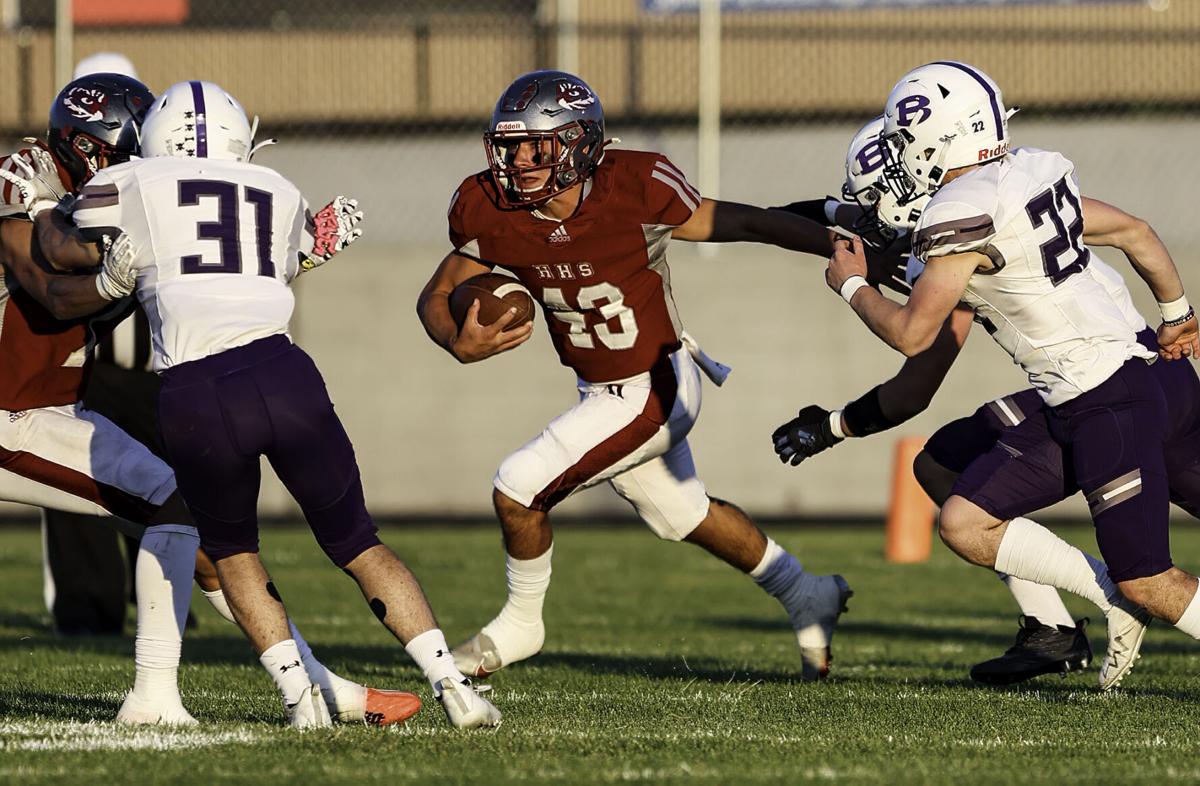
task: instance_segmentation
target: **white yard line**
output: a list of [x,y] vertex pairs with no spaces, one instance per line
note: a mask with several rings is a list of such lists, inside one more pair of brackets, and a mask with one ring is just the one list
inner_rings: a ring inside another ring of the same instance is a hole
[[37,721],[0,722],[0,751],[99,751],[122,750],[168,750],[200,748],[228,744],[249,744],[257,742],[258,735],[248,730],[211,731],[200,728],[145,727],[125,727],[111,722]]

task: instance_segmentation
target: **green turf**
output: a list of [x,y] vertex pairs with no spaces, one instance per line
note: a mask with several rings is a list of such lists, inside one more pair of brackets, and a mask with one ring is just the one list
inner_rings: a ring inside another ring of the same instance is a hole
[[[999,581],[936,547],[928,565],[891,567],[881,560],[882,533],[876,530],[784,529],[775,535],[813,571],[844,573],[856,593],[836,639],[834,675],[822,685],[796,682],[798,655],[782,611],[745,578],[690,546],[664,543],[639,530],[569,528],[556,543],[554,584],[547,603],[548,641],[544,654],[493,678],[495,700],[506,716],[499,730],[470,733],[451,731],[433,701],[405,727],[381,730],[353,726],[298,734],[284,727],[277,695],[242,639],[196,595],[200,627],[186,638],[182,674],[185,703],[203,723],[197,730],[124,730],[107,722],[132,679],[131,638],[63,640],[50,635],[42,606],[38,535],[31,529],[0,529],[0,782],[352,782],[485,783],[579,782],[724,783],[831,781],[890,783],[1151,783],[1200,780],[1199,644],[1164,626],[1151,629],[1140,665],[1119,692],[1099,694],[1094,671],[1003,690],[977,688],[964,679],[971,663],[1002,651],[1012,639],[1016,611]],[[326,664],[347,676],[381,686],[429,691],[405,655],[374,620],[351,581],[327,564],[306,530],[264,532],[264,554],[296,620]],[[486,529],[409,528],[384,533],[421,578],[451,641],[466,637],[495,613],[503,598],[502,560],[497,533]],[[1174,538],[1175,557],[1184,565],[1200,563],[1200,533],[1185,529]],[[1072,540],[1093,549],[1089,529],[1069,530]],[[1093,647],[1102,651],[1103,622],[1095,619]]]

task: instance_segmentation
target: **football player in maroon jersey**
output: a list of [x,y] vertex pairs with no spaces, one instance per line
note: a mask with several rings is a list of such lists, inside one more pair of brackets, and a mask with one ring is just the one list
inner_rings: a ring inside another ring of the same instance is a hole
[[800,643],[803,678],[816,679],[830,670],[830,638],[851,591],[841,576],[815,576],[765,534],[737,506],[709,496],[696,473],[686,437],[699,413],[701,369],[719,384],[725,370],[706,357],[684,331],[674,304],[665,252],[670,240],[767,243],[820,256],[832,248],[826,228],[790,213],[703,198],[674,164],[658,153],[607,149],[601,103],[589,86],[568,72],[540,71],[520,76],[500,97],[484,139],[489,168],[465,179],[451,201],[449,219],[452,248],[421,293],[417,310],[430,337],[463,364],[515,348],[530,337],[531,324],[504,331],[505,317],[489,325],[478,324],[476,302],[459,328],[448,307],[448,296],[460,282],[499,266],[515,274],[542,306],[558,357],[579,376],[580,401],[502,463],[494,479],[493,502],[503,530],[507,554],[508,600],[496,618],[454,652],[463,673],[483,676],[538,653],[544,642],[542,608],[551,573],[552,537],[549,510],[574,492],[606,481],[633,506],[639,517],[661,538],[693,542],[747,574],[784,605]]

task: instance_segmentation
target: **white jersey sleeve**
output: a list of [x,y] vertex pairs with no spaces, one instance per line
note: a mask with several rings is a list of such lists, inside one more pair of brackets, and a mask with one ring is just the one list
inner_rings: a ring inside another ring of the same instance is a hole
[[1132,308],[1127,289],[1111,269],[1095,265],[1090,250],[1082,243],[1083,224],[1082,201],[1072,163],[1060,154],[1026,148],[960,176],[935,194],[918,222],[914,236],[914,255],[931,265],[942,255],[972,251],[989,258],[988,268],[971,276],[962,299],[976,311],[976,318],[1024,370],[1049,405],[1058,405],[1100,385],[1131,357],[1154,358],[1154,354],[1135,339],[1140,319]]
[[996,233],[995,222],[996,205],[988,203],[987,195],[976,192],[961,193],[956,199],[946,199],[927,206],[914,232],[912,244],[913,255],[926,264],[933,258],[967,252],[986,253]]
[[[71,217],[75,224],[87,238],[98,239],[103,235],[115,236],[127,221],[122,215],[121,193],[110,170],[100,170],[79,191],[77,198],[71,208]],[[129,179],[124,183],[126,204],[133,204],[137,202],[138,185],[136,180]]]

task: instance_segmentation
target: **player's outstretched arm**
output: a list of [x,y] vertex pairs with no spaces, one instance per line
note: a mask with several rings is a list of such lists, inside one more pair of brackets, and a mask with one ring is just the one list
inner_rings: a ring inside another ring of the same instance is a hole
[[800,410],[798,416],[777,428],[772,435],[773,448],[782,462],[797,465],[806,459],[850,437],[863,437],[882,432],[909,420],[926,409],[958,355],[969,333],[972,322],[972,311],[961,306],[955,309],[947,320],[930,348],[906,361],[896,375],[848,404],[840,410],[828,411],[816,405],[809,405]]
[[755,242],[769,244],[790,250],[826,257],[832,252],[830,233],[822,224],[797,214],[782,210],[773,210],[732,202],[719,201],[705,198],[687,221],[672,231],[672,238],[696,242]]
[[417,301],[417,312],[424,328],[431,339],[463,364],[475,362],[512,349],[525,342],[532,334],[532,322],[504,331],[503,326],[516,310],[511,309],[490,325],[482,325],[478,322],[479,302],[475,301],[466,314],[461,332],[450,311],[448,298],[458,284],[474,276],[492,272],[490,268],[470,258],[451,252],[443,260],[423,289]]
[[946,320],[958,304],[971,276],[980,265],[990,264],[986,257],[973,251],[931,259],[917,282],[907,303],[903,305],[890,300],[868,285],[866,258],[861,240],[856,237],[851,240],[837,240],[826,271],[826,280],[830,288],[841,295],[869,328],[886,343],[908,357],[914,357],[932,346]]
[[1089,245],[1101,245],[1117,248],[1123,252],[1135,270],[1152,291],[1159,305],[1163,320],[1159,333],[1160,352],[1167,360],[1200,355],[1200,331],[1192,308],[1187,302],[1181,278],[1168,250],[1147,222],[1104,202],[1084,197],[1083,202],[1084,242]]
[[7,220],[0,222],[0,248],[7,272],[16,278],[20,286],[56,318],[63,320],[85,316],[106,308],[111,303],[97,290],[96,275],[67,275],[51,273],[48,269],[49,265],[36,241],[32,225],[26,221]]

